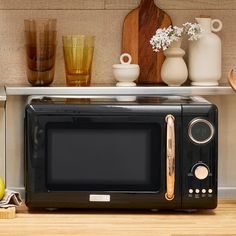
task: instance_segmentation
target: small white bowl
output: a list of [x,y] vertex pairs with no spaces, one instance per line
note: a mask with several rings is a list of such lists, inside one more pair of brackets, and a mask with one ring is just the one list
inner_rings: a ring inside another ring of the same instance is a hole
[[[132,87],[136,86],[136,83],[133,82],[139,77],[140,73],[140,68],[138,64],[130,64],[132,60],[132,58],[130,54],[125,53],[120,56],[120,60],[121,64],[116,64],[112,66],[113,70],[113,73],[115,77],[118,82],[116,85],[116,86],[123,87]],[[127,56],[128,60],[126,63],[124,60]]]

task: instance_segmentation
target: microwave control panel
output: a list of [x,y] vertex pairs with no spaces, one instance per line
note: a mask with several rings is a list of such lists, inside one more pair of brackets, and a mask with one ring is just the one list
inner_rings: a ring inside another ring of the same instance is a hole
[[217,118],[217,108],[210,104],[204,106],[206,107],[200,110],[203,112],[196,113],[196,109],[192,109],[191,106],[183,106],[183,113],[187,113],[183,117],[183,148],[182,163],[183,167],[182,178],[182,200],[183,208],[194,208],[194,204],[197,208],[201,207],[203,208],[216,206],[217,202],[217,157],[218,153],[217,146],[217,125],[218,127]]

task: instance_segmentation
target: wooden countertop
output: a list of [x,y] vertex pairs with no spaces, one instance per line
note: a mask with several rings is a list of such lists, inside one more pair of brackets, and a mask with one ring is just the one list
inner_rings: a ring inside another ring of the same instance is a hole
[[236,235],[236,200],[234,201],[221,201],[217,209],[212,211],[200,211],[191,213],[181,212],[168,212],[164,211],[156,212],[143,211],[135,212],[125,212],[77,211],[64,211],[60,210],[55,212],[39,211],[30,211],[24,206],[18,209],[17,218],[10,220],[0,220],[0,235],[17,236],[21,235],[24,236],[65,235],[96,236],[121,236],[125,235],[130,236],[149,236],[170,235],[174,236],[185,235],[207,235],[211,236],[216,235]]

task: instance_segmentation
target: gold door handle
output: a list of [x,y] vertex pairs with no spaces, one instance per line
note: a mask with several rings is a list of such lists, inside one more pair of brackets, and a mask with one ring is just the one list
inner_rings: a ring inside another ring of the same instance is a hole
[[168,201],[172,201],[174,199],[175,179],[175,127],[174,123],[175,119],[173,115],[168,115],[166,116],[167,130],[166,157],[166,192],[165,197]]

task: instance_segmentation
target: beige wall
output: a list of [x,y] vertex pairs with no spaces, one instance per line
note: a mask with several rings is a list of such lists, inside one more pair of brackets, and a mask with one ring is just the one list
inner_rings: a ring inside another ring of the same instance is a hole
[[[0,0],[0,60],[1,82],[13,84],[18,83],[27,83],[25,72],[24,29],[23,21],[25,18],[40,17],[54,17],[58,19],[58,44],[56,68],[55,84],[65,84],[64,68],[61,44],[61,36],[67,34],[92,34],[96,35],[96,45],[95,56],[93,66],[93,76],[92,81],[95,83],[109,83],[114,82],[111,70],[111,65],[117,62],[120,52],[122,25],[123,20],[125,16],[130,10],[138,5],[139,0],[36,0]],[[157,4],[168,12],[172,18],[174,24],[180,24],[189,21],[193,21],[195,16],[204,15],[208,15],[214,18],[220,18],[224,24],[223,30],[220,34],[223,42],[223,74],[222,81],[226,81],[226,73],[228,69],[234,66],[234,62],[236,58],[236,44],[234,39],[236,34],[236,26],[233,21],[236,17],[236,0],[231,0],[156,0]]]
[[[58,44],[56,68],[56,74],[54,84],[65,84],[64,68],[61,44],[61,36],[67,34],[92,34],[96,35],[96,45],[95,56],[93,66],[93,76],[92,81],[95,83],[110,83],[114,82],[111,70],[111,65],[117,62],[120,52],[122,25],[123,20],[125,16],[130,10],[138,5],[139,0],[0,0],[0,59],[1,83],[17,84],[22,83],[27,83],[25,72],[24,32],[23,21],[26,18],[39,17],[54,17],[58,19]],[[233,20],[236,19],[236,0],[157,0],[158,5],[167,11],[172,18],[174,24],[180,24],[189,21],[193,21],[195,16],[204,15],[208,15],[214,18],[218,18],[223,21],[224,27],[220,34],[223,44],[223,74],[221,82],[226,82],[226,75],[229,68],[233,67],[236,62],[236,25]],[[220,131],[219,142],[220,146],[219,151],[220,166],[219,179],[220,186],[233,191],[236,198],[236,171],[233,170],[236,165],[236,141],[235,137],[236,129],[235,121],[236,117],[236,96],[214,96],[208,98],[219,106],[219,133]],[[11,105],[8,111],[7,124],[7,174],[8,186],[13,187],[23,187],[23,148],[22,143],[23,135],[22,110],[24,102],[24,98],[10,98],[8,104]],[[182,47],[187,48],[186,42]],[[14,121],[15,117],[20,120]]]

